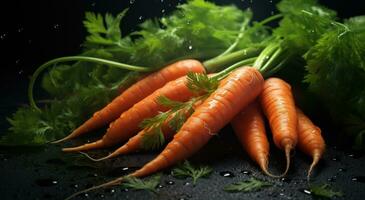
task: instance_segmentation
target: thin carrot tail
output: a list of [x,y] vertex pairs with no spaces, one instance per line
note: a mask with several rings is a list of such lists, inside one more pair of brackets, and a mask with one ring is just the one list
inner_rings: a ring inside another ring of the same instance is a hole
[[284,172],[280,175],[279,176],[279,177],[283,177],[284,176],[288,173],[290,164],[290,154],[292,147],[292,145],[285,145],[285,151],[286,163],[286,167]]
[[50,142],[53,144],[55,144],[60,143],[73,138],[79,135],[75,134],[72,134],[75,132],[72,132],[72,133],[65,137],[61,139],[54,141]]
[[84,151],[98,148],[105,147],[105,145],[102,139],[99,140],[91,143],[88,143],[80,146],[67,148],[63,148],[62,151],[67,152],[69,152]]
[[311,165],[310,166],[309,171],[308,169],[307,179],[308,183],[310,181],[310,177],[314,168],[318,163],[321,157],[321,154],[318,150],[314,152],[313,155],[313,160]]
[[283,176],[279,175],[275,175],[270,172],[269,173],[268,166],[268,160],[264,158],[262,159],[260,159],[259,164],[260,167],[263,172],[267,175],[273,178],[279,178]]
[[85,156],[91,160],[96,162],[101,161],[115,157],[122,154],[126,154],[132,152],[133,149],[128,148],[127,145],[123,145],[123,146],[119,148],[110,154],[106,156],[100,158],[96,158],[98,159],[92,157],[86,153],[82,152],[80,152],[81,154]]
[[[50,142],[54,144],[58,143],[63,142],[70,139],[77,137],[84,134],[93,129],[95,128],[93,127],[97,127],[101,126],[94,121],[95,120],[90,120],[94,118],[92,118],[88,120],[83,124],[71,132],[70,134],[63,138],[52,142]],[[94,117],[99,116],[94,114]]]
[[65,200],[69,200],[81,194],[91,191],[106,187],[113,186],[120,184],[123,180],[124,176],[122,177],[120,177],[111,181],[104,183],[103,184],[91,187],[84,190],[79,191],[66,198],[65,199]]

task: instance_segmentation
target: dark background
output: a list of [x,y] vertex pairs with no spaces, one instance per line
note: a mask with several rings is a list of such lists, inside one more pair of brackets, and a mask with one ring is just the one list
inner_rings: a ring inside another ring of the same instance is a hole
[[[168,13],[175,9],[176,5],[186,1],[180,0],[95,0],[91,1],[83,0],[64,1],[60,0],[29,1],[25,0],[14,0],[7,4],[0,7],[1,22],[0,31],[1,65],[1,84],[0,88],[6,90],[13,85],[20,82],[27,82],[30,75],[39,65],[53,58],[62,56],[78,54],[81,50],[81,44],[83,41],[86,33],[82,23],[83,18],[85,11],[93,11],[103,13],[107,12],[116,13],[128,7],[130,8],[128,13],[122,23],[122,30],[125,34],[136,28],[136,25],[147,18],[155,17],[159,17]],[[256,21],[265,18],[276,12],[275,5],[279,0],[214,0],[218,4],[235,4],[240,8],[245,9],[249,7],[254,11]],[[361,1],[349,0],[345,1],[341,0],[336,1],[330,0],[320,0],[321,3],[337,11],[339,17],[344,18],[364,14],[365,7],[360,5]]]

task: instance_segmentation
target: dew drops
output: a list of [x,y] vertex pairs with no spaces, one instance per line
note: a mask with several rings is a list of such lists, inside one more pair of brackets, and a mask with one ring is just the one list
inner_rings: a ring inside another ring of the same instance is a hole
[[344,168],[340,168],[339,167],[338,172],[346,172],[348,170]]
[[270,14],[273,15],[276,13],[273,11],[271,11]]
[[2,33],[0,36],[1,41],[2,40],[6,39],[7,35],[6,33]]
[[19,27],[17,30],[18,33],[20,33],[24,31],[24,28],[23,27]]
[[188,182],[185,182],[184,185],[186,186],[188,186],[192,183]]
[[188,47],[189,50],[192,50],[193,48],[192,44],[191,46],[190,44]]
[[140,21],[143,20],[143,16],[139,16],[138,18]]
[[365,176],[354,176],[356,177],[352,177],[351,180],[355,182],[365,183]]
[[54,24],[53,27],[55,30],[59,30],[60,29],[60,25],[58,24]]
[[165,9],[163,9],[162,8],[161,13],[165,13]]
[[280,181],[287,183],[290,183],[291,181],[291,179],[289,178],[284,177],[280,178]]
[[250,175],[252,172],[248,170],[242,170],[241,173],[245,175]]
[[164,186],[160,184],[156,187],[161,188],[165,187]]
[[331,177],[326,180],[329,182],[336,182],[336,177]]
[[220,171],[220,175],[224,177],[228,177],[231,178],[236,176],[231,172],[227,171],[226,171],[222,171],[221,173]]
[[164,182],[168,185],[174,185],[176,183],[173,181],[166,181]]
[[135,0],[130,0],[129,2],[130,4],[134,4],[135,2]]
[[38,179],[34,182],[39,186],[44,187],[48,187],[53,186],[58,184],[58,181],[53,179],[47,178],[45,179]]
[[76,189],[80,186],[78,184],[75,184],[71,185],[71,187]]
[[305,194],[310,195],[311,195],[311,191],[307,189],[300,189],[299,191]]

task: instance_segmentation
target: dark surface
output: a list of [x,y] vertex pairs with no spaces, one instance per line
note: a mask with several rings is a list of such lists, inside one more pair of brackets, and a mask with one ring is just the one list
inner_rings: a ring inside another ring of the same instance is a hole
[[[159,17],[172,11],[177,4],[184,1],[170,0],[135,0],[131,6],[128,0],[115,0],[73,1],[71,6],[69,1],[52,0],[48,1],[34,1],[16,0],[0,7],[1,14],[0,45],[1,51],[6,53],[2,55],[2,68],[0,90],[3,94],[0,100],[0,135],[4,134],[9,125],[4,118],[15,111],[18,106],[26,103],[26,89],[28,78],[37,66],[50,59],[61,56],[77,54],[81,50],[80,45],[85,37],[85,31],[82,26],[82,19],[85,11],[91,11],[116,13],[129,6],[131,8],[122,24],[124,34],[132,31],[141,20],[152,17]],[[76,199],[242,199],[246,198],[259,199],[311,199],[312,197],[301,191],[308,186],[306,180],[306,172],[311,160],[299,152],[294,155],[292,164],[288,176],[283,180],[272,179],[263,175],[256,165],[244,154],[234,137],[230,128],[226,128],[200,152],[192,158],[193,163],[210,165],[214,171],[208,179],[200,179],[195,187],[190,179],[180,180],[171,176],[168,169],[162,176],[161,185],[157,194],[144,191],[125,191],[119,187],[88,193],[88,198],[81,196]],[[127,173],[142,165],[156,155],[151,153],[131,155],[96,164],[88,162],[83,157],[71,156],[76,154],[65,154],[60,151],[60,146],[48,146],[44,148],[0,148],[0,187],[1,199],[62,199],[71,194],[80,190]],[[329,183],[333,188],[344,192],[346,196],[336,199],[362,199],[365,194],[365,183],[352,181],[353,177],[364,176],[365,158],[359,154],[334,149],[334,145],[330,143],[322,160],[313,175],[313,183]],[[273,182],[274,186],[255,193],[229,193],[222,191],[225,185],[254,177]],[[251,7],[255,14],[255,19],[260,20],[275,12],[274,4],[279,1],[217,0],[218,4],[233,3],[243,9]],[[364,7],[360,5],[359,1],[341,1],[321,0],[323,4],[338,11],[340,17],[347,17],[364,14]],[[270,169],[275,173],[282,172],[284,165],[284,158],[282,152],[271,145]],[[324,128],[325,141],[331,141],[332,130]],[[233,172],[234,178],[222,177],[221,172]],[[80,143],[87,138],[82,139],[75,142]],[[318,118],[321,123],[327,120]],[[250,171],[248,175],[242,171]],[[172,185],[167,183],[173,181]]]
[[[170,170],[164,170],[157,194],[146,191],[126,191],[119,186],[87,193],[87,199],[240,199],[246,198],[261,199],[313,199],[310,195],[304,193],[302,189],[309,188],[306,179],[306,172],[310,159],[298,152],[292,157],[293,162],[288,175],[283,179],[273,179],[263,175],[256,165],[244,154],[234,137],[230,128],[225,128],[219,135],[210,141],[208,145],[190,160],[195,164],[204,164],[213,167],[213,172],[209,178],[198,180],[197,184],[193,187],[191,179],[176,179],[170,174]],[[1,199],[62,199],[75,192],[128,173],[141,166],[157,154],[151,153],[141,153],[125,156],[99,163],[94,163],[79,155],[62,153],[59,146],[49,146],[41,149],[20,148],[12,149],[0,149],[0,172],[1,182],[0,187]],[[362,199],[365,194],[365,183],[353,181],[353,177],[364,176],[364,169],[365,157],[358,154],[336,150],[330,145],[323,159],[314,172],[312,179],[313,183],[329,183],[334,189],[343,191],[345,196],[335,199]],[[236,182],[248,179],[254,177],[272,182],[273,186],[257,192],[247,193],[228,193],[223,190],[223,186]],[[271,145],[270,170],[277,174],[283,169],[285,160],[281,152]],[[232,173],[235,177],[225,177],[221,175],[226,172]],[[92,152],[92,155],[99,155],[107,151]],[[75,199],[86,199],[82,194]],[[76,143],[83,142],[79,139]]]

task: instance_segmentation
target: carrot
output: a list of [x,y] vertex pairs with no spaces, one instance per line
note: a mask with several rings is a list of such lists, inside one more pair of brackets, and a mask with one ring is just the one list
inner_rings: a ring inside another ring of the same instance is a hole
[[65,148],[62,150],[68,152],[79,151],[83,151],[97,148],[108,147],[112,146],[120,142],[127,140],[140,130],[139,123],[146,118],[153,117],[159,112],[168,110],[169,109],[157,103],[156,99],[161,96],[164,96],[172,100],[179,101],[185,101],[191,98],[194,94],[190,91],[186,85],[187,78],[185,76],[177,79],[166,84],[166,85],[152,93],[152,94],[145,98],[123,113],[118,119],[111,123],[105,134],[102,139],[91,143],[86,144],[76,147],[69,148]]
[[233,127],[235,133],[243,147],[249,156],[259,165],[263,172],[269,176],[274,177],[280,177],[270,173],[268,170],[269,142],[267,138],[265,129],[264,118],[261,110],[257,102],[254,102],[235,116],[231,123]]
[[284,176],[288,172],[290,164],[290,153],[295,147],[297,143],[298,138],[297,133],[297,117],[294,100],[292,94],[290,85],[284,81],[278,78],[270,78],[265,81],[263,89],[260,98],[261,105],[266,116],[268,118],[275,145],[280,149],[284,150],[287,162],[286,169],[282,175]]
[[325,142],[321,134],[321,129],[312,123],[312,121],[298,108],[295,110],[297,111],[298,121],[298,148],[304,153],[310,156],[312,156],[313,160],[308,172],[307,178],[309,179],[312,171],[321,158],[325,150]]
[[[129,175],[135,177],[144,177],[173,165],[187,158],[196,152],[208,142],[211,137],[215,135],[218,131],[231,121],[238,112],[243,109],[257,97],[261,91],[264,81],[262,76],[257,69],[249,67],[243,67],[234,71],[226,78],[221,81],[217,90],[212,93],[195,111],[187,120],[173,139],[166,147],[156,158],[145,165],[140,169]],[[124,177],[120,177],[112,181],[78,192],[68,198],[71,198],[81,193],[122,183]]]
[[123,112],[127,110],[135,104],[152,93],[156,90],[160,88],[168,82],[176,79],[187,74],[189,72],[199,72],[197,73],[205,72],[205,68],[199,61],[190,59],[176,62],[160,70],[149,75],[136,83],[127,89],[110,103],[102,109],[94,113],[93,116],[76,129],[70,134],[64,138],[53,142],[53,143],[57,143],[71,139],[84,134],[90,131],[101,127],[113,121],[119,117]]
[[[148,128],[144,128],[146,129],[141,130],[138,134],[129,139],[128,142],[123,145],[107,156],[97,159],[95,159],[91,157],[87,154],[85,153],[81,153],[90,159],[94,161],[100,161],[115,157],[119,155],[126,154],[138,151],[142,149],[142,141],[143,137],[147,134],[150,134]],[[169,119],[163,123],[161,129],[163,134],[166,141],[170,141],[173,137],[173,135],[177,132],[171,128],[169,124],[171,118]],[[203,101],[198,101],[194,104],[194,108],[195,107],[199,106],[202,102]],[[184,113],[187,119],[189,117],[191,113],[187,112],[188,113]]]

